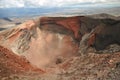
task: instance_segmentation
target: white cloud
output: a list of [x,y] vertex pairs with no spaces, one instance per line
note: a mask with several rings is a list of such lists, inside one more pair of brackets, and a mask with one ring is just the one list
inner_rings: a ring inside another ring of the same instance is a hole
[[115,2],[119,2],[119,0],[0,0],[0,8],[4,8],[15,7],[57,7],[64,6],[72,4],[85,3],[104,3]]
[[24,7],[24,3],[23,0],[18,0],[20,1],[16,0],[0,0],[0,7],[4,7],[2,8],[7,7],[5,8],[12,7]]

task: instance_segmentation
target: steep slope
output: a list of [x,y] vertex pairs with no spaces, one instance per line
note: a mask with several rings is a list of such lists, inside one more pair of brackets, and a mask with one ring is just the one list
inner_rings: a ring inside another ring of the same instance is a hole
[[34,67],[30,64],[28,60],[27,60],[23,57],[18,56],[16,55],[11,51],[6,48],[5,48],[1,46],[0,47],[0,79],[3,77],[7,77],[14,74],[24,74],[28,72],[31,73],[29,72],[33,73],[31,72],[36,72],[40,74],[43,73],[44,73],[44,71],[35,67]]
[[[39,28],[40,22],[31,20],[18,26],[14,28],[9,29],[0,33],[0,39],[1,39],[0,43],[3,47],[4,46],[10,50],[11,50],[18,55],[21,55],[26,57],[30,62],[31,63],[36,66],[39,67],[47,66],[52,63],[52,64],[56,64],[57,57],[63,56],[65,57],[69,57],[77,54],[78,46],[74,40],[73,35],[73,33],[65,28],[58,25],[50,24],[48,24],[49,27],[47,28],[48,30],[42,30]],[[45,25],[44,29],[46,27]],[[52,25],[53,28],[51,28]]]

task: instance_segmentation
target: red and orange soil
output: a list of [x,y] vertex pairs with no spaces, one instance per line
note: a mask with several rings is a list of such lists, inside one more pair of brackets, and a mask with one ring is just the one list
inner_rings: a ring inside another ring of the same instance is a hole
[[41,69],[37,69],[39,68],[34,67],[24,58],[16,55],[11,51],[6,48],[5,48],[1,46],[0,47],[0,77],[3,77],[8,76],[12,74],[21,74],[27,72],[36,72],[42,74],[40,73],[44,73],[45,72]]

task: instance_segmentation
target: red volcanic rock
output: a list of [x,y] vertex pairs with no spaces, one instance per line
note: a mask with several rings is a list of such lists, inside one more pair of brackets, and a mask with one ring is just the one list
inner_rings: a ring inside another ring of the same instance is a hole
[[56,23],[63,26],[69,30],[73,31],[75,38],[80,40],[79,37],[80,39],[79,33],[78,33],[80,29],[81,22],[80,21],[80,17],[69,17],[71,18],[67,18],[63,20],[57,21]]
[[44,17],[40,18],[40,22],[42,22],[39,24],[43,25],[48,24],[55,24],[65,28],[73,32],[74,33],[74,37],[79,40],[81,39],[81,35],[80,37],[79,32],[81,23],[81,19],[80,21],[81,17],[84,17],[82,16],[77,16],[75,17]]
[[31,71],[31,72],[35,72],[44,73],[44,71],[40,69],[33,67],[29,62],[29,61],[22,57],[16,55],[11,51],[6,48],[5,48],[1,46],[0,47],[0,77],[12,75],[10,74],[19,74]]

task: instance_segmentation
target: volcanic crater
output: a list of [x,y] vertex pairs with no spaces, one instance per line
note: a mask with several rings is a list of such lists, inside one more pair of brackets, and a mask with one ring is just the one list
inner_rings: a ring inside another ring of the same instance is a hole
[[[11,28],[4,30],[0,31],[0,64],[1,64],[0,69],[3,72],[0,72],[1,75],[0,78],[10,76],[10,74],[15,74],[19,75],[20,72],[20,76],[26,72],[30,73],[26,75],[27,80],[31,80],[37,76],[33,76],[33,72],[36,75],[41,75],[37,78],[40,80],[44,79],[46,80],[50,80],[49,77],[51,77],[51,80],[62,80],[60,79],[67,80],[79,80],[88,79],[93,80],[104,79],[108,79],[108,76],[110,76],[112,70],[114,71],[119,68],[118,67],[120,60],[119,58],[120,54],[120,46],[119,48],[120,40],[120,20],[108,19],[98,19],[92,18],[85,16],[75,16],[71,17],[42,17],[38,19],[34,20],[30,20]],[[111,53],[110,48],[112,44],[114,48],[112,52]],[[120,74],[120,72],[119,71],[116,75]],[[104,51],[108,49],[107,53]],[[32,76],[33,77],[29,77],[27,76]],[[51,75],[51,73],[53,74],[55,75]],[[7,75],[2,75],[5,74]]]

